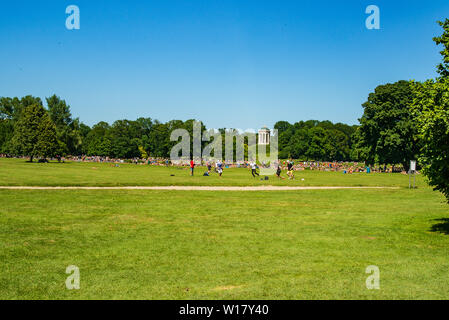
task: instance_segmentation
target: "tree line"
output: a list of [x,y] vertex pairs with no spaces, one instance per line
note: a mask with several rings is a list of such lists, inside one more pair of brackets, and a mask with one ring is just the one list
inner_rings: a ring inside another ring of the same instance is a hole
[[308,120],[310,121],[301,121],[291,124],[285,121],[279,121],[273,127],[278,130],[279,136],[279,158],[291,158],[305,160],[334,161],[346,161],[355,160],[351,157],[353,145],[353,136],[358,126],[339,123],[335,124],[329,121]]
[[4,97],[0,98],[0,153],[15,155],[34,157],[50,157],[70,155],[76,156],[83,155],[117,158],[169,157],[171,149],[176,142],[170,141],[170,133],[175,129],[187,129],[192,135],[193,120],[182,121],[174,120],[164,123],[148,118],[140,118],[134,121],[128,120],[117,120],[112,124],[102,121],[90,127],[71,115],[70,106],[58,96],[54,95],[46,99],[47,107],[46,109],[39,97],[27,96],[20,99]]
[[[111,124],[102,121],[90,127],[71,115],[70,106],[60,97],[54,95],[46,99],[47,109],[39,97],[27,96],[20,99],[4,97],[0,98],[0,153],[18,155],[25,155],[31,157],[51,157],[69,155],[78,155],[99,156],[115,158],[128,158],[169,157],[171,148],[178,142],[169,141],[171,132],[176,129],[186,129],[192,138],[193,132],[193,119],[185,121],[173,120],[164,123],[148,118],[139,118],[135,120],[118,120]],[[351,137],[357,127],[339,123],[335,124],[329,121],[308,120],[290,124],[284,121],[277,122],[274,127],[279,130],[279,149],[281,158],[298,158],[328,161],[335,160],[350,160],[350,152],[352,144]],[[222,148],[225,153],[225,129],[219,129],[222,135]],[[202,123],[202,131],[207,130],[206,126]]]

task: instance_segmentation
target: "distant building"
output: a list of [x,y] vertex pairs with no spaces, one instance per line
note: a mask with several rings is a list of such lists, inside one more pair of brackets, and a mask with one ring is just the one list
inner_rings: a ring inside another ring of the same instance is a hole
[[269,145],[270,143],[270,130],[266,127],[265,126],[259,130],[258,133],[258,144],[261,145]]

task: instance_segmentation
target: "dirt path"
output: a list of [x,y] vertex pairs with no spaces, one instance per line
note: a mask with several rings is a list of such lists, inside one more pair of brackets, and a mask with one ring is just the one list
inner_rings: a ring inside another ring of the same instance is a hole
[[356,187],[334,186],[125,186],[113,187],[65,186],[48,187],[44,186],[0,186],[0,189],[15,190],[168,190],[191,191],[281,191],[304,190],[328,190],[351,189],[399,189],[399,187]]

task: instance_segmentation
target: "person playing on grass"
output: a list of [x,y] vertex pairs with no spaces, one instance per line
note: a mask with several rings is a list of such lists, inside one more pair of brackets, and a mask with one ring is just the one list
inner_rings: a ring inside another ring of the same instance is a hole
[[286,179],[282,177],[281,176],[282,169],[281,171],[281,166],[278,162],[276,173],[276,177],[277,175],[278,179]]
[[219,159],[216,164],[216,168],[219,175],[221,178],[223,171],[223,164],[220,159]]
[[294,179],[293,165],[293,161],[290,159],[287,163],[287,174],[289,177],[289,179]]
[[253,161],[250,163],[251,171],[253,178],[257,177],[256,176],[256,175],[259,176],[259,173],[257,173],[257,166],[255,161]]
[[210,162],[207,162],[207,167],[209,175],[211,172],[212,167]]

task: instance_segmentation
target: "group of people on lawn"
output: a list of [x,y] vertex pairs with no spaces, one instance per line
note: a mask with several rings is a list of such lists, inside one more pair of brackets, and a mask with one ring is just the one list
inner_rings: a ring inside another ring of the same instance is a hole
[[[217,160],[217,161],[215,164],[215,172],[221,177],[223,172],[223,168],[224,166],[222,161],[221,160]],[[211,162],[207,162],[206,164],[207,168],[207,172],[204,173],[204,176],[210,176],[212,170],[212,166]],[[191,160],[190,161],[190,173],[192,177],[194,174],[194,169],[196,165],[193,159]]]
[[[294,179],[294,163],[291,159],[287,161],[287,175],[289,179]],[[216,160],[214,168],[216,173],[221,177],[223,173],[224,163],[220,160]],[[251,170],[251,173],[254,178],[261,175],[256,171],[259,167],[255,161],[250,161],[248,166]],[[283,177],[281,177],[282,168],[280,163],[277,163],[276,168],[276,176],[280,179],[286,179]],[[202,176],[210,176],[212,169],[212,164],[209,160],[207,163],[206,161],[207,171]],[[196,164],[192,158],[190,161],[190,175],[193,177]]]

